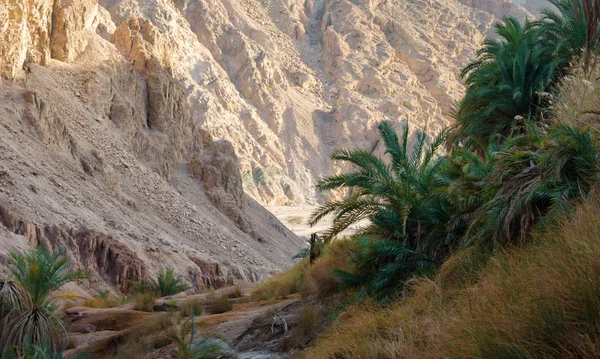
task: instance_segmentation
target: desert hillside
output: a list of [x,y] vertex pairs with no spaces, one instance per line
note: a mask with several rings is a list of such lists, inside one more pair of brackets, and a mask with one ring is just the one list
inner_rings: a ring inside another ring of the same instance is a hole
[[210,287],[238,281],[253,281],[285,268],[303,242],[261,206],[315,202],[314,180],[340,170],[327,159],[333,148],[356,146],[381,151],[374,126],[383,119],[399,126],[403,121],[433,133],[449,123],[452,106],[464,93],[458,75],[498,18],[508,14],[522,18],[531,15],[522,7],[506,1],[459,1],[421,0],[408,2],[319,0],[303,2],[272,0],[217,1],[123,0],[4,0],[0,5],[0,187],[0,268],[5,268],[7,251],[41,243],[54,248],[65,248],[78,265],[91,269],[94,285],[122,288],[169,265],[188,279]]

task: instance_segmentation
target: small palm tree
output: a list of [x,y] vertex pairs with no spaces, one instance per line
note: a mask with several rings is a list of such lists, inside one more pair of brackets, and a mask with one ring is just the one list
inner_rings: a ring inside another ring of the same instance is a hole
[[176,276],[173,268],[168,268],[164,271],[161,271],[155,281],[153,280],[142,281],[133,285],[133,290],[140,293],[152,292],[161,297],[174,295],[189,289],[191,288],[183,282],[182,277]]
[[[217,335],[205,335],[195,340],[196,331],[195,324],[195,314],[192,309],[191,318],[186,321],[181,327],[179,331],[170,336],[171,341],[175,343],[175,349],[174,353],[178,359],[199,359],[222,358],[229,358],[233,356],[233,351],[231,345],[224,337]],[[186,328],[191,321],[191,329],[189,342],[186,342]]]
[[[438,208],[433,202],[440,203],[437,193],[439,189],[439,176],[445,160],[437,154],[445,138],[447,132],[443,131],[437,137],[430,141],[424,132],[416,132],[414,145],[409,149],[408,126],[404,128],[400,139],[389,123],[384,122],[377,126],[390,159],[389,165],[382,159],[365,150],[335,150],[331,156],[333,160],[343,161],[355,166],[355,170],[339,175],[324,178],[317,183],[317,189],[321,191],[344,188],[351,191],[351,195],[343,200],[331,201],[321,206],[312,214],[309,224],[314,225],[329,214],[335,214],[332,227],[324,233],[324,241],[329,241],[351,225],[368,218],[372,223],[363,233],[394,239],[399,239],[413,247],[418,247],[417,243],[422,242],[427,234],[423,226],[430,221],[425,219],[430,215],[443,216],[444,208]],[[431,208],[436,208],[433,212],[427,210]]]
[[156,290],[158,294],[162,297],[177,294],[190,288],[187,284],[183,283],[183,281],[180,276],[175,276],[173,268],[167,268],[165,272],[161,271],[157,278],[156,285]]
[[52,255],[42,246],[25,253],[11,252],[9,256],[12,265],[11,270],[12,278],[19,289],[19,306],[13,306],[11,311],[5,316],[2,323],[3,329],[0,343],[3,348],[10,348],[20,355],[24,352],[28,345],[39,346],[45,343],[52,352],[60,353],[64,350],[66,343],[66,332],[60,320],[54,312],[55,308],[50,302],[53,293],[66,283],[87,278],[87,274],[80,270],[68,271],[68,259],[62,255],[61,250]]
[[[541,18],[538,24],[540,32],[540,45],[543,46],[546,52],[560,61],[560,66],[565,67],[573,60],[580,57],[582,49],[589,45],[591,50],[595,45],[595,41],[597,37],[598,25],[596,22],[595,32],[589,32],[586,23],[586,13],[583,4],[590,1],[572,0],[549,0],[558,11],[549,8],[543,9]],[[590,41],[588,41],[588,36],[591,36]]]

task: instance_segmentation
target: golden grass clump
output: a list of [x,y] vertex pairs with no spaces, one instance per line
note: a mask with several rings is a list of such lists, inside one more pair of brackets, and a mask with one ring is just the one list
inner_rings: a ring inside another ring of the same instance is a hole
[[554,117],[560,123],[580,128],[584,128],[588,127],[596,130],[600,130],[600,94],[598,89],[600,89],[600,67],[596,66],[590,76],[585,76],[582,66],[574,69],[572,75],[563,78],[558,88],[557,101],[553,104],[552,109],[554,113]]
[[203,311],[203,301],[197,298],[189,298],[180,306],[180,310],[183,316],[191,316],[192,311],[193,311],[195,315],[201,315]]
[[211,314],[217,314],[224,313],[233,309],[233,305],[229,300],[228,296],[224,293],[223,295],[213,301],[210,306],[210,310]]
[[155,293],[151,291],[147,291],[147,292],[140,293],[135,296],[135,306],[136,310],[138,310],[148,312],[152,312],[155,302]]
[[243,297],[244,294],[241,286],[239,285],[237,285],[225,291],[224,294],[230,299],[240,298]]
[[305,273],[308,266],[308,261],[305,260],[287,271],[272,277],[261,283],[251,292],[251,298],[254,300],[262,300],[283,299],[292,294],[299,292],[305,284]]
[[318,258],[313,265],[308,268],[307,275],[310,293],[315,295],[320,298],[323,298],[338,292],[339,290],[339,284],[334,274],[334,269],[348,271],[352,271],[352,267],[349,256],[351,251],[354,247],[354,242],[349,239],[343,239],[339,240],[335,240],[325,247],[324,252],[321,257]]
[[303,353],[303,358],[390,358],[413,357],[442,358],[555,358],[569,357],[588,358],[600,357],[600,243],[600,197],[585,202],[560,223],[538,229],[529,245],[513,249],[490,258],[485,264],[468,252],[457,253],[443,266],[435,278],[414,280],[404,298],[385,308],[373,303],[352,306],[330,326],[314,345]]
[[296,315],[295,322],[290,332],[286,337],[283,345],[287,348],[303,348],[313,340],[319,332],[319,326],[325,321],[323,311],[317,303],[307,303],[300,309]]

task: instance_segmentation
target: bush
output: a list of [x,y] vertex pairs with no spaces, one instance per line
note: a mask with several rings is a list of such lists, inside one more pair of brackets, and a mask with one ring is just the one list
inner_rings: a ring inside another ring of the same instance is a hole
[[150,291],[144,293],[140,293],[135,296],[136,310],[148,312],[152,312],[155,302],[155,296],[154,292]]
[[241,286],[240,287],[239,285],[225,291],[225,295],[230,299],[240,298],[244,296]]
[[223,313],[229,311],[233,309],[233,305],[229,300],[228,296],[225,294],[212,302],[210,306],[210,310],[211,314],[218,314]]
[[203,312],[203,303],[200,299],[196,298],[189,298],[181,305],[180,309],[183,316],[191,316],[192,311],[197,315],[201,315]]
[[306,278],[305,274],[307,266],[309,265],[307,259],[287,271],[272,277],[261,283],[251,292],[251,299],[257,300],[285,299],[288,295],[297,293],[303,289],[306,285]]

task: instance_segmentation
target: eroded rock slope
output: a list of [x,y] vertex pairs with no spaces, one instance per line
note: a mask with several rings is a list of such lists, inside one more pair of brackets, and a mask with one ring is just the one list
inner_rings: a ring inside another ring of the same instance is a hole
[[341,170],[327,159],[333,148],[356,146],[381,151],[375,127],[382,119],[434,132],[449,124],[452,105],[464,92],[458,76],[459,69],[469,61],[495,21],[503,15],[528,16],[522,7],[500,0],[424,0],[406,1],[374,0],[40,0],[5,0],[0,5],[0,133],[0,261],[10,248],[25,248],[28,242],[66,248],[77,263],[94,269],[96,283],[121,287],[170,265],[197,285],[214,285],[231,280],[253,280],[285,267],[302,242],[259,205],[315,201],[314,183],[317,178]]

